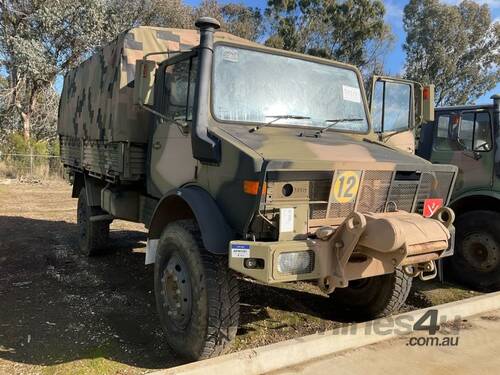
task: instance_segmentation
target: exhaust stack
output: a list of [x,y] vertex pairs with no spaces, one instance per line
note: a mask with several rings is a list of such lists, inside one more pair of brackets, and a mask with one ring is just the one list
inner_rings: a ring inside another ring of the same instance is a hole
[[193,112],[194,114],[192,126],[192,137],[191,135],[193,157],[201,162],[218,163],[220,158],[220,145],[218,139],[208,134],[209,102],[209,96],[213,55],[213,35],[215,31],[220,28],[220,23],[215,19],[208,17],[201,17],[195,22],[195,26],[200,30],[200,43],[198,51],[198,67],[197,80],[198,84],[195,91],[195,96]]

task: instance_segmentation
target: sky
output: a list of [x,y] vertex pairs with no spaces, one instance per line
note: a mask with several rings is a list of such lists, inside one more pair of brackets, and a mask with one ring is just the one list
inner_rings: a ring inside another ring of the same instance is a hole
[[[385,67],[388,74],[393,75],[400,74],[403,70],[405,56],[402,47],[406,35],[403,29],[402,19],[404,6],[408,3],[408,0],[383,0],[386,8],[386,20],[391,26],[395,39],[394,45],[392,50],[387,56],[385,60]],[[487,3],[490,7],[493,19],[500,21],[500,0],[474,0],[478,3]],[[232,2],[240,2],[248,6],[254,7],[265,8],[268,0],[235,0]],[[486,103],[491,103],[490,97],[495,93],[500,93],[500,82],[494,89],[486,93],[476,101],[477,104]],[[198,5],[201,0],[185,0],[185,3],[192,5]],[[459,0],[442,0],[443,2],[451,4],[456,4],[460,2]]]

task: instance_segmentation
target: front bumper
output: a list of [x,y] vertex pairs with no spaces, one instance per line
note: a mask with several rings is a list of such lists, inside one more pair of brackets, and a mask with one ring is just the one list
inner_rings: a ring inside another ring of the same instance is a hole
[[[431,218],[425,218],[420,215],[402,211],[389,213],[371,214],[352,213],[338,228],[324,227],[317,230],[315,239],[269,242],[235,241],[230,242],[229,267],[234,270],[265,283],[272,283],[305,280],[316,280],[325,291],[332,291],[337,287],[347,287],[349,281],[394,272],[396,267],[403,267],[411,276],[435,275],[434,261],[453,254],[454,228],[452,224],[453,212],[446,207]],[[299,267],[286,267],[289,259],[300,259]],[[443,220],[444,215],[449,218]]]

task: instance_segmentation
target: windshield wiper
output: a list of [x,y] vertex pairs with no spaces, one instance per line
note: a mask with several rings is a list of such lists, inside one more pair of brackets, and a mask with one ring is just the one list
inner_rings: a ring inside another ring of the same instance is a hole
[[274,119],[264,124],[257,126],[254,127],[250,129],[249,130],[250,133],[254,132],[259,129],[263,127],[267,126],[281,119],[293,119],[300,120],[309,119],[311,118],[307,116],[295,115],[269,115],[264,117],[267,117],[274,118]]
[[323,121],[326,122],[330,123],[329,125],[316,132],[315,135],[319,137],[324,131],[336,125],[341,122],[349,122],[362,121],[365,119],[359,118],[342,118],[340,119],[335,119],[327,120]]

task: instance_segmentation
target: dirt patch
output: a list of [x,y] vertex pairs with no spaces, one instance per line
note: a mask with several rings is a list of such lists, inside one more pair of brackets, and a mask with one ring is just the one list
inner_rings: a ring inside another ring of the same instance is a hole
[[474,328],[471,322],[467,319],[455,319],[444,323],[440,323],[439,328],[439,333],[440,333],[444,335],[454,334],[458,334],[461,330]]
[[[144,266],[145,231],[143,226],[117,220],[112,225],[110,250],[95,258],[87,258],[78,252],[76,237],[76,200],[72,199],[70,186],[63,182],[35,184],[8,183],[0,185],[0,298],[2,302],[0,313],[0,373],[45,374],[136,374],[184,363],[170,351],[163,338],[154,304],[152,266]],[[241,311],[240,328],[232,352],[335,328],[342,322],[330,301],[316,286],[308,283],[286,284],[270,287],[245,279],[240,279]],[[449,284],[423,283],[417,282],[404,309],[409,310],[473,296],[477,294]]]
[[492,315],[486,315],[488,316],[483,316],[479,317],[483,320],[492,321],[500,321],[500,316]]

